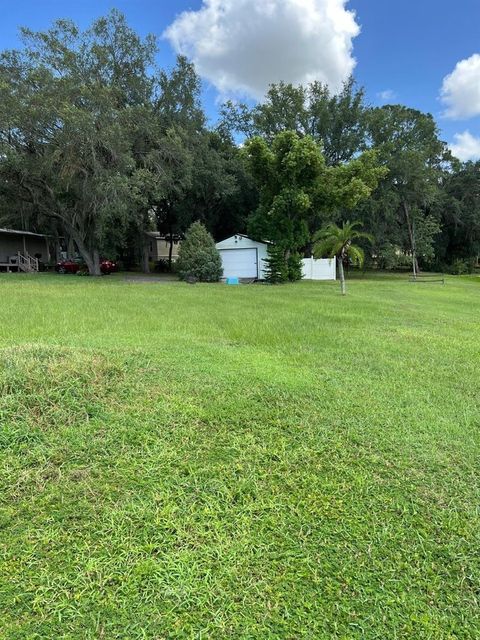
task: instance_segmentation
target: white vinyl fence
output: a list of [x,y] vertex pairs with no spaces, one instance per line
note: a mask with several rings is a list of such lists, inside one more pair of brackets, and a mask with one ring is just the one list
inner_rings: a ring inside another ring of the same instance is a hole
[[336,259],[321,259],[307,258],[303,260],[303,279],[310,280],[336,280]]

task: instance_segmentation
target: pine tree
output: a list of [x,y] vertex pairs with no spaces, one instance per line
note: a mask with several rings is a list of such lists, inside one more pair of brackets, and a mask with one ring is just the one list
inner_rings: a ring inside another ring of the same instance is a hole
[[287,257],[283,248],[276,245],[269,245],[267,249],[268,256],[266,260],[267,267],[265,271],[265,280],[271,284],[277,284],[289,281],[294,282],[302,279],[302,258],[300,254],[296,252],[292,253]]
[[221,257],[215,245],[214,239],[200,222],[195,222],[189,228],[179,250],[179,256],[177,262],[177,269],[180,279],[185,280],[193,278],[201,282],[215,282],[219,280],[223,273]]
[[288,280],[288,270],[283,249],[275,245],[268,245],[267,252],[268,256],[266,260],[267,267],[265,271],[265,280],[271,284],[277,284],[285,282]]
[[298,252],[293,252],[287,260],[288,280],[292,282],[298,281],[302,279],[303,275],[302,262],[302,257]]

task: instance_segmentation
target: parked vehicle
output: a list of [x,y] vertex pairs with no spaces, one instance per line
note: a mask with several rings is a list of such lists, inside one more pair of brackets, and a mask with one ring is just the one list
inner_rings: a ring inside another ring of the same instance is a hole
[[112,273],[117,271],[117,263],[113,261],[107,259],[103,259],[100,263],[100,268],[102,272],[104,275],[108,275]]
[[[86,271],[86,263],[80,258],[74,258],[72,259],[67,259],[57,262],[55,266],[55,270],[57,273],[64,274],[68,273],[75,274],[81,271]],[[100,263],[100,269],[103,275],[107,275],[118,270],[116,262],[106,259],[102,259]]]

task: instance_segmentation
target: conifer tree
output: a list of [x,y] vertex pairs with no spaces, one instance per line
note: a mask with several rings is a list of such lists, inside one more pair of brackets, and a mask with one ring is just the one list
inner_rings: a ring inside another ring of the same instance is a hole
[[223,273],[221,257],[217,249],[213,238],[202,224],[197,221],[190,226],[186,234],[185,239],[180,246],[177,264],[177,269],[179,276],[182,280],[193,278],[201,282],[215,282],[219,280]]

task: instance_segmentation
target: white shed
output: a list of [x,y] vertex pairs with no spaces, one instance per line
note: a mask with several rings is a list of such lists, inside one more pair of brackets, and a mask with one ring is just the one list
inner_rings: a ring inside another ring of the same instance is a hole
[[217,243],[216,245],[222,259],[223,273],[224,278],[232,277],[243,278],[255,278],[261,280],[265,279],[265,274],[267,254],[267,244],[252,240],[245,235],[237,234]]

